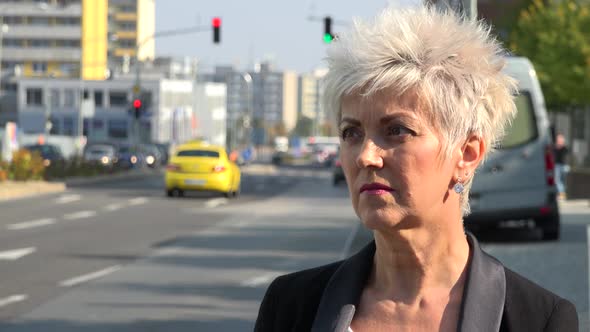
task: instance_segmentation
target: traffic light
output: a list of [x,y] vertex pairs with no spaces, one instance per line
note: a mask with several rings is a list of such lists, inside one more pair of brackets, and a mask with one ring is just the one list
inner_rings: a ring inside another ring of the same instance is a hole
[[332,33],[332,18],[328,16],[324,18],[324,32],[323,39],[325,43],[331,43],[334,37]]
[[221,18],[217,17],[214,17],[212,20],[213,34],[213,41],[215,44],[219,44],[220,42]]
[[134,115],[136,119],[139,119],[140,115],[141,117],[142,104],[141,100],[138,98],[137,98],[133,100],[133,105]]

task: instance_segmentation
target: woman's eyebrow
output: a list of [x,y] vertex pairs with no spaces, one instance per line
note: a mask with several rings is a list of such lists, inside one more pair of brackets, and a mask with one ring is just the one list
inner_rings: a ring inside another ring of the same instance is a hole
[[380,118],[380,124],[386,124],[392,121],[401,119],[405,120],[416,121],[415,117],[407,113],[403,112],[403,113],[392,114],[390,115],[386,115]]
[[345,124],[343,123],[348,123],[354,125],[360,125],[360,121],[354,118],[347,117],[343,117],[340,121],[340,125]]

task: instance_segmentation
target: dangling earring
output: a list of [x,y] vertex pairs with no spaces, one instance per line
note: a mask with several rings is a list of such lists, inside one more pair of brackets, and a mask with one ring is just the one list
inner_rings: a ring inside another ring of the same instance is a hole
[[464,190],[464,185],[463,185],[461,177],[459,176],[457,179],[457,183],[455,184],[453,188],[454,190],[457,194],[461,194]]

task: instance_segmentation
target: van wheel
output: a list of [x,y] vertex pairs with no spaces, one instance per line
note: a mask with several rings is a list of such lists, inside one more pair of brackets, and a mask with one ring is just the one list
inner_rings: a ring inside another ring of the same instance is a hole
[[541,228],[542,234],[542,239],[545,241],[555,241],[559,239],[560,233],[560,220],[559,215],[550,215],[552,216],[542,218],[535,220],[536,224]]

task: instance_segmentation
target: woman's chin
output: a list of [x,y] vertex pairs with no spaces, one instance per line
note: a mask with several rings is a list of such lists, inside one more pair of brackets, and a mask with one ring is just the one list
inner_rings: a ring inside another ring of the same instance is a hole
[[360,214],[360,218],[362,222],[366,228],[371,230],[390,231],[395,229],[399,229],[403,222],[401,214],[394,211],[386,211],[372,210]]

